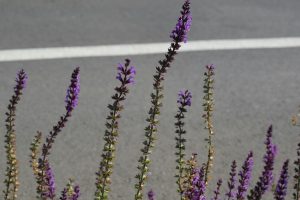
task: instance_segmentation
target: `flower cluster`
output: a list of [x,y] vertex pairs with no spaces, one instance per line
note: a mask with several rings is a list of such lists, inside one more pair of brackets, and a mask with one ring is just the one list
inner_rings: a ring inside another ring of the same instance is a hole
[[156,198],[155,199],[155,194],[153,190],[151,188],[150,192],[149,190],[147,196],[148,194],[148,200],[155,200]]
[[214,194],[215,194],[214,198],[210,199],[213,200],[222,200],[219,198],[220,192],[220,188],[222,184],[222,179],[219,179],[217,183],[217,187],[215,191],[214,189]]
[[187,41],[187,34],[190,29],[191,25],[192,19],[190,11],[190,1],[188,0],[186,0],[182,7],[181,15],[178,20],[178,21],[175,27],[172,31],[170,36],[173,40],[174,41],[182,42],[186,43]]
[[294,169],[295,173],[294,178],[294,190],[295,190],[293,194],[294,200],[299,200],[300,198],[300,143],[298,143],[297,155],[297,159],[294,162],[295,167]]
[[253,153],[251,150],[247,157],[242,167],[242,169],[239,173],[240,178],[239,180],[239,184],[237,190],[237,192],[236,196],[237,200],[242,200],[245,198],[250,182],[253,166]]
[[231,170],[229,174],[230,176],[229,180],[227,184],[228,184],[228,191],[225,195],[227,196],[227,200],[229,200],[233,198],[236,194],[235,190],[236,182],[236,174],[237,176],[236,170],[237,166],[236,163],[235,159],[232,163],[231,168]]
[[78,104],[79,95],[80,89],[80,79],[79,68],[76,68],[72,74],[71,83],[68,89],[67,88],[66,101],[65,99],[66,105],[66,109],[68,113],[72,113],[71,112]]
[[283,165],[279,180],[278,181],[274,194],[274,198],[277,200],[284,200],[287,192],[288,176],[288,168],[289,160],[286,160]]
[[272,125],[268,127],[267,136],[265,143],[266,147],[266,153],[263,160],[265,165],[262,174],[259,178],[259,180],[256,184],[254,188],[255,189],[250,190],[250,194],[248,197],[249,200],[257,200],[261,199],[263,194],[267,191],[272,184],[273,182],[273,171],[274,161],[277,151],[277,146],[273,144],[272,139],[272,129],[273,131]]
[[61,195],[60,200],[78,200],[80,195],[80,189],[78,185],[75,185],[74,187],[73,181],[74,180],[70,179],[66,187],[66,189],[65,187],[61,193]]

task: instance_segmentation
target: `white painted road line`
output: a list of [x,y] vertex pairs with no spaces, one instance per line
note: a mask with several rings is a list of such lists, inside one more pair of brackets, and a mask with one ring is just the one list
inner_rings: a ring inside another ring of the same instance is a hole
[[[67,47],[42,48],[26,49],[22,49],[0,50],[0,62],[33,60],[56,59],[69,58],[92,57],[119,56],[139,55],[165,53],[170,43],[149,43],[147,44],[129,44],[113,45],[91,46]],[[287,38],[270,38],[248,39],[215,40],[206,40],[190,41],[187,43],[182,45],[181,52],[201,51],[224,50],[253,49],[285,48],[300,48],[300,37],[289,37]]]

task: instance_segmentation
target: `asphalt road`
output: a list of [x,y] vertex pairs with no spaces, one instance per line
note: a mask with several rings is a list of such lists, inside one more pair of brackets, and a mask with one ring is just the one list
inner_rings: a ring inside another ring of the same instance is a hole
[[[216,109],[214,114],[216,161],[214,168],[215,174],[209,190],[213,190],[217,177],[222,177],[226,183],[231,162],[235,158],[240,165],[250,149],[255,150],[255,170],[253,179],[256,181],[262,168],[261,160],[264,152],[264,137],[269,124],[274,124],[274,140],[279,147],[279,151],[275,166],[277,179],[282,162],[287,158],[294,159],[296,146],[299,141],[299,128],[292,127],[290,121],[291,115],[295,113],[300,102],[300,60],[298,47],[289,49],[263,49],[180,53],[177,57],[166,77],[164,98],[158,139],[152,156],[151,175],[145,190],[153,188],[159,199],[176,199],[175,171],[174,140],[174,116],[176,112],[176,96],[179,89],[186,88],[193,93],[192,108],[187,115],[187,155],[197,151],[201,163],[207,158],[204,140],[206,134],[201,117],[202,113],[202,90],[204,66],[211,63],[216,65],[215,105]],[[35,195],[34,179],[28,162],[29,146],[36,131],[40,130],[46,135],[63,113],[65,93],[73,67],[81,66],[81,91],[79,105],[68,125],[58,137],[50,157],[55,174],[58,194],[70,176],[81,185],[82,200],[93,199],[95,177],[103,144],[105,118],[108,113],[107,104],[111,102],[110,96],[118,83],[115,79],[117,63],[122,62],[125,57],[96,57],[36,61],[6,62],[0,63],[0,122],[1,141],[4,141],[4,123],[6,108],[13,89],[15,74],[18,69],[24,68],[29,75],[28,85],[17,111],[17,154],[20,161],[20,185],[19,199],[24,200],[34,199]],[[169,34],[176,22],[182,0],[126,0],[81,1],[77,0],[18,0],[10,1],[0,0],[0,50],[12,49],[141,43],[164,42],[169,41]],[[300,37],[300,0],[254,0],[250,1],[242,0],[199,0],[192,2],[193,21],[189,39],[194,40],[281,37]],[[115,171],[113,178],[111,199],[133,199],[136,168],[142,145],[146,117],[149,106],[152,78],[157,61],[164,56],[156,55],[131,56],[132,63],[137,69],[136,83],[131,88],[120,123],[120,134]],[[5,165],[4,142],[0,151],[0,179],[4,179]]]

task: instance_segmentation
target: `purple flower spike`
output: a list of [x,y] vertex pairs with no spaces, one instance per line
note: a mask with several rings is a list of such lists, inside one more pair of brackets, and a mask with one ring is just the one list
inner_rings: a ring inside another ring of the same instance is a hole
[[78,199],[80,195],[80,189],[78,185],[77,184],[74,188],[74,190],[71,200],[78,200]]
[[239,180],[239,184],[236,197],[237,197],[237,200],[241,200],[245,198],[246,193],[248,189],[251,177],[252,170],[253,166],[253,153],[251,150],[247,157],[242,167],[242,169],[239,173],[240,178]]
[[206,200],[205,193],[206,189],[205,178],[204,171],[204,167],[199,168],[201,169],[195,169],[194,176],[192,181],[192,185],[190,190],[186,191],[185,196],[188,198],[186,199],[195,200]]
[[213,199],[212,197],[211,200],[221,200],[219,197],[220,192],[220,188],[222,184],[222,179],[219,179],[217,183],[217,187],[214,192],[215,195]]
[[283,165],[279,180],[278,181],[275,192],[274,193],[274,198],[277,200],[284,200],[287,193],[288,177],[288,168],[289,160],[286,160]]
[[49,163],[47,161],[45,164],[46,171],[44,183],[47,185],[45,185],[46,189],[43,191],[42,195],[44,198],[48,198],[53,199],[55,196],[55,184],[54,175],[51,168]]
[[153,190],[151,190],[153,189],[149,190],[147,196],[148,194],[148,200],[155,200],[156,198],[155,199],[155,194]]
[[230,177],[230,178],[228,182],[228,187],[229,191],[225,194],[228,198],[227,199],[229,200],[236,196],[234,195],[236,194],[234,190],[235,190],[236,182],[236,174],[237,176],[236,170],[237,164],[236,166],[236,162],[235,159],[232,163],[231,168],[231,172],[229,173]]
[[74,108],[78,105],[78,101],[80,89],[80,82],[79,67],[77,67],[73,72],[71,78],[71,83],[68,89],[67,88],[66,101],[65,99],[66,104],[66,108],[67,112],[71,113]]
[[177,103],[181,104],[182,107],[189,106],[191,106],[191,101],[192,97],[191,92],[190,92],[187,90],[183,91],[182,89],[178,94],[178,98]]
[[15,80],[17,84],[16,85],[14,88],[15,92],[17,92],[21,90],[26,87],[26,85],[28,77],[24,70],[25,69],[22,69],[18,71],[17,74],[16,80]]
[[186,43],[187,41],[187,33],[189,32],[191,25],[192,19],[190,11],[190,1],[188,0],[186,0],[183,6],[182,5],[181,15],[179,18],[177,23],[170,36],[173,40],[174,41],[182,42]]
[[125,65],[121,65],[123,64],[119,63],[117,70],[118,68],[118,73],[116,77],[117,80],[121,81],[123,85],[132,84],[134,84],[134,79],[136,74],[136,70],[134,66],[130,66],[130,67],[126,64],[129,64],[130,60],[126,59],[126,61]]
[[272,132],[273,130],[272,125],[270,125],[267,132],[267,135],[265,143],[266,147],[266,153],[264,156],[263,160],[265,165],[262,174],[259,178],[259,181],[257,182],[255,188],[250,191],[250,195],[248,197],[249,200],[257,200],[261,199],[263,194],[269,189],[273,182],[273,175],[274,161],[277,153],[277,149],[275,145],[272,142]]

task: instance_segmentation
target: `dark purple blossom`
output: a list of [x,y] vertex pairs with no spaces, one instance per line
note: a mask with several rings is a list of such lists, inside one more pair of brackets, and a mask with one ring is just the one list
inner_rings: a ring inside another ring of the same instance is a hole
[[49,163],[47,161],[45,164],[45,174],[44,178],[45,180],[43,181],[45,185],[44,184],[44,189],[42,193],[42,197],[44,198],[48,198],[53,199],[55,198],[55,184],[54,175]]
[[191,187],[192,188],[185,192],[185,196],[190,200],[206,200],[205,194],[206,188],[205,180],[204,167],[199,168],[201,169],[195,169],[193,174],[194,174],[191,186]]
[[254,152],[250,151],[244,163],[240,172],[239,173],[240,178],[239,181],[239,185],[237,189],[237,195],[236,193],[237,200],[242,200],[244,199],[249,186],[250,181],[253,167],[253,153]]
[[153,190],[151,190],[153,189],[149,190],[147,194],[148,196],[148,200],[155,200],[155,194]]
[[78,199],[80,195],[80,189],[78,185],[77,184],[74,188],[74,190],[71,200],[78,200]]
[[72,74],[71,81],[71,83],[67,90],[66,98],[65,103],[66,101],[66,109],[69,113],[70,112],[78,105],[78,101],[80,89],[80,82],[79,67],[77,67]]
[[275,192],[274,193],[274,198],[277,200],[284,200],[287,193],[288,177],[288,168],[289,160],[286,160],[283,165],[279,180],[278,181]]
[[206,65],[206,68],[210,71],[214,71],[215,67],[215,65],[213,64],[209,64],[211,65]]
[[65,187],[61,193],[61,195],[60,200],[78,200],[78,199],[80,195],[80,190],[78,185],[77,184],[74,188],[73,186],[73,182],[70,180],[69,184],[68,182],[66,189]]
[[212,200],[220,200],[219,196],[220,192],[220,188],[222,184],[222,179],[219,179],[217,183],[217,187],[214,191],[215,196],[213,196],[215,197],[210,199]]
[[20,91],[21,90],[26,87],[28,77],[24,70],[25,69],[22,69],[18,71],[17,74],[16,80],[15,80],[17,84],[16,85],[14,88],[15,92],[16,93]]
[[117,79],[122,82],[122,84],[126,85],[127,84],[131,84],[129,83],[133,84],[134,83],[134,79],[136,74],[136,70],[134,66],[130,66],[130,67],[126,65],[122,65],[120,62],[118,66],[117,70],[118,68],[118,73],[116,77],[116,79]]
[[260,175],[259,180],[256,184],[254,188],[250,192],[250,196],[249,194],[248,199],[253,200],[257,200],[261,199],[263,194],[269,189],[273,182],[273,175],[274,161],[277,153],[277,149],[276,145],[273,144],[272,139],[272,133],[273,129],[271,124],[268,129],[265,143],[266,147],[266,153],[264,156],[263,160],[265,165],[264,164],[264,169],[261,176]]
[[187,90],[183,91],[185,90],[181,90],[178,94],[178,98],[177,103],[179,103],[182,107],[187,106],[191,106],[191,101],[192,97],[191,92],[190,92]]
[[183,6],[182,5],[181,15],[179,18],[175,27],[172,31],[170,36],[173,40],[174,41],[187,43],[187,34],[190,29],[191,25],[192,19],[190,11],[190,1],[188,0],[186,0]]
[[235,159],[232,163],[231,168],[231,170],[229,174],[230,176],[230,178],[228,182],[228,187],[229,191],[225,194],[228,198],[227,199],[229,200],[235,197],[236,193],[235,191],[236,181],[236,174],[237,176],[236,169],[237,166],[236,163]]

